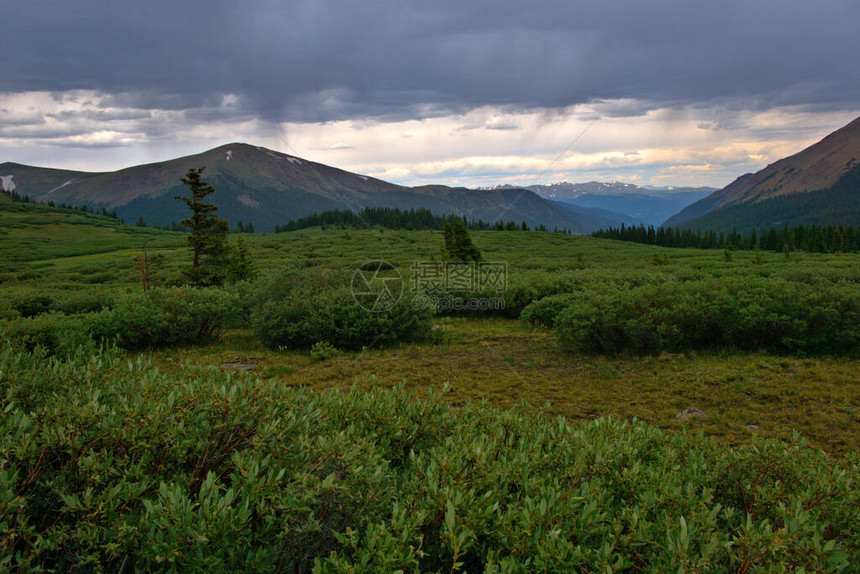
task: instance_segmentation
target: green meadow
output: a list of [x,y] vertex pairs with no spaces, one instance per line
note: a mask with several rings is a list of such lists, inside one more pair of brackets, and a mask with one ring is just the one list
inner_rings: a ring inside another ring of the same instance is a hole
[[[675,249],[533,231],[472,231],[485,262],[506,264],[504,288],[443,295],[503,298],[504,309],[460,312],[411,309],[413,263],[440,261],[441,231],[326,229],[241,235],[258,273],[255,280],[200,291],[172,284],[190,257],[184,234],[126,226],[110,218],[5,201],[0,208],[0,327],[6,334],[0,370],[6,433],[0,457],[0,564],[15,570],[217,570],[353,572],[400,571],[490,572],[575,571],[858,571],[857,449],[860,431],[860,255]],[[391,264],[381,276],[402,281],[403,294],[388,323],[358,311],[349,291],[362,264],[380,259]],[[144,295],[136,257],[164,254],[152,291]]]

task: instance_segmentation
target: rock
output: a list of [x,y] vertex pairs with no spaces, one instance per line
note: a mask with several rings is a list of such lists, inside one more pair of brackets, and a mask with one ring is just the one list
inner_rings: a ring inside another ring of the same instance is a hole
[[677,419],[684,420],[693,417],[706,417],[705,413],[699,409],[694,407],[688,407],[677,414],[676,417]]
[[244,362],[231,362],[229,363],[224,363],[220,365],[220,370],[234,371],[238,371],[251,370],[255,369],[258,365],[258,363]]

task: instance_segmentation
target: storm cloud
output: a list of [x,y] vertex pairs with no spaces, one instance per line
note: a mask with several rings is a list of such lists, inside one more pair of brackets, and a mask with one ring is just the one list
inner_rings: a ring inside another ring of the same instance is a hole
[[[860,53],[860,4],[853,0],[824,0],[814,3],[785,0],[694,2],[687,0],[633,0],[500,2],[496,0],[409,2],[389,0],[294,0],[205,1],[49,0],[38,2],[5,2],[0,7],[2,58],[0,62],[0,136],[9,148],[13,138],[42,138],[40,145],[106,145],[121,146],[180,133],[190,142],[217,140],[218,126],[230,125],[232,133],[276,135],[282,141],[285,126],[349,124],[351,132],[332,133],[327,141],[308,141],[307,148],[344,152],[360,146],[348,139],[366,125],[391,124],[400,140],[412,137],[408,122],[462,119],[445,123],[446,134],[493,133],[499,140],[527,144],[534,133],[520,115],[531,115],[538,127],[575,114],[577,121],[641,118],[656,112],[690,116],[704,132],[732,131],[752,115],[780,109],[849,116],[860,107],[860,70],[851,54]],[[40,106],[12,106],[6,101],[25,94],[50,95],[56,101]],[[802,123],[797,139],[810,138],[810,122]],[[583,126],[572,125],[562,140]],[[759,136],[777,137],[765,127]],[[565,145],[549,138],[546,147]],[[58,140],[68,133],[77,134],[73,140]],[[757,128],[744,123],[747,136]],[[783,136],[792,129],[782,123]]]
[[516,3],[479,0],[468,2],[335,1],[147,1],[69,1],[8,3],[2,8],[4,56],[0,62],[0,88],[3,92],[93,90],[135,99],[136,107],[183,109],[201,106],[217,94],[237,94],[244,107],[268,120],[310,122],[369,117],[393,119],[448,113],[485,105],[509,105],[524,108],[561,107],[601,99],[627,99],[674,105],[739,97],[758,106],[814,104],[830,107],[854,106],[860,98],[860,71],[850,54],[860,53],[860,5],[851,0],[812,3],[780,0],[707,2],[622,0],[593,2],[545,1]]

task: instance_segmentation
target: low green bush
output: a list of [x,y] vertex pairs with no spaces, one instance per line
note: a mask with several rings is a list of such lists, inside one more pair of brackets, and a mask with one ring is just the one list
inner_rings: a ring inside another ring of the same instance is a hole
[[384,311],[373,312],[359,304],[348,287],[344,278],[336,272],[298,266],[292,266],[273,274],[261,282],[254,296],[255,307],[251,315],[252,328],[263,344],[274,349],[282,347],[307,348],[324,341],[340,349],[355,349],[394,342],[423,340],[430,333],[434,311],[428,307],[415,309],[406,293],[393,307]]
[[40,350],[49,355],[59,355],[64,356],[76,353],[82,347],[84,351],[94,349],[94,344],[88,332],[86,321],[83,317],[69,317],[61,313],[53,312],[48,312],[34,316],[0,320],[0,332],[23,348],[32,351]]
[[321,341],[313,344],[310,350],[310,355],[313,361],[323,361],[337,357],[342,354],[340,350],[325,341]]
[[90,327],[95,339],[109,342],[114,341],[120,346],[127,349],[152,348],[203,343],[216,339],[226,326],[241,320],[242,304],[237,293],[215,288],[200,289],[190,288],[158,288],[145,293],[128,294],[118,297],[113,307],[94,314],[90,320]]
[[565,309],[579,299],[581,295],[569,292],[544,297],[531,303],[524,308],[520,316],[521,319],[533,325],[543,327],[554,328],[557,316]]
[[762,278],[727,278],[722,280],[693,281],[642,286],[629,289],[622,288],[582,291],[556,316],[556,330],[562,343],[573,350],[601,353],[633,352],[646,354],[704,348],[734,348],[750,350],[767,350],[779,353],[852,354],[860,353],[860,293],[854,285],[845,283],[812,285]]
[[98,312],[113,305],[115,297],[107,291],[96,289],[89,289],[87,290],[68,293],[58,296],[56,301],[52,304],[52,309],[69,315],[78,314],[93,313]]
[[54,299],[50,296],[45,294],[37,294],[39,295],[26,296],[19,299],[14,302],[12,307],[23,317],[27,318],[36,316],[50,311],[54,303]]
[[860,571],[860,467],[856,460],[834,461],[797,439],[785,443],[755,439],[749,447],[730,448],[699,435],[666,433],[640,422],[603,419],[572,424],[525,406],[502,412],[481,403],[448,408],[436,392],[423,399],[398,388],[315,393],[241,375],[213,371],[203,375],[163,374],[140,359],[131,362],[111,350],[61,360],[42,357],[0,342],[0,511],[0,568],[6,571],[393,572],[705,572]]

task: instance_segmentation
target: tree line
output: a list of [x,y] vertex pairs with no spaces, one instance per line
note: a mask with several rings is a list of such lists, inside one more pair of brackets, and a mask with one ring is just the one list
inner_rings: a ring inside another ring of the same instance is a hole
[[[527,231],[532,229],[525,221],[520,222],[510,221],[487,222],[480,219],[470,219],[454,215],[438,215],[425,208],[415,208],[407,210],[384,207],[367,207],[357,211],[336,209],[313,214],[292,220],[284,225],[275,225],[275,233],[294,231],[308,228],[333,226],[341,228],[370,228],[378,226],[390,229],[423,230],[442,230],[454,220],[462,221],[469,230]],[[550,231],[542,224],[533,228],[537,231]],[[552,231],[559,233],[570,234],[569,230],[556,228]]]
[[758,249],[774,251],[789,251],[800,250],[819,253],[850,252],[860,251],[860,227],[845,225],[800,225],[766,229],[759,232],[755,230],[748,234],[741,234],[735,229],[728,233],[667,227],[626,226],[622,224],[620,228],[611,227],[593,232],[593,237],[626,241],[665,247],[687,247],[703,249]]

